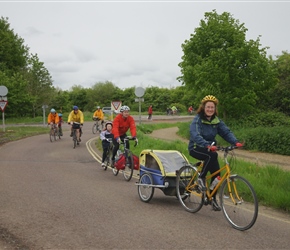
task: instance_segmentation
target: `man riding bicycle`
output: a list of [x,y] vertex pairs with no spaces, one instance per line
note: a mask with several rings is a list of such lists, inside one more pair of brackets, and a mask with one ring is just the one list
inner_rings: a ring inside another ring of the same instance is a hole
[[103,128],[104,120],[104,116],[103,112],[100,107],[101,106],[97,106],[97,110],[94,112],[93,116],[93,120],[98,119],[101,121],[101,124]]
[[[125,141],[124,140],[124,139],[127,135],[126,136],[126,132],[130,129],[131,136],[137,140],[136,133],[136,127],[134,119],[129,113],[130,109],[128,106],[122,106],[120,109],[120,114],[118,114],[115,118],[113,122],[113,127],[112,132],[114,136],[113,145],[114,143],[114,148],[112,156],[112,162],[116,161],[115,160],[115,157],[119,148],[120,143]],[[126,143],[126,146],[129,150],[129,141],[124,142]],[[114,167],[114,164],[112,164],[112,167]]]
[[55,109],[53,107],[50,111],[50,113],[48,115],[48,126],[49,124],[52,130],[55,126],[56,127],[56,131],[58,132],[58,128],[59,118],[58,114],[57,114]]
[[[73,129],[76,129],[76,134],[78,143],[82,140],[80,139],[81,135],[81,129],[83,125],[84,121],[84,117],[82,111],[76,106],[74,106],[72,111],[70,113],[68,117],[68,124],[72,125],[71,126],[71,133],[70,135],[72,138],[73,134]],[[73,123],[75,122],[79,124],[77,124]]]

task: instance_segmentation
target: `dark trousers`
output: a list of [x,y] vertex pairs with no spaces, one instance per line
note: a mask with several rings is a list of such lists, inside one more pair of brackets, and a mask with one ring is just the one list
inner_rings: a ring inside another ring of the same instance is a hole
[[[114,146],[112,158],[112,160],[115,160],[115,156],[116,156],[118,149],[119,151],[119,146],[120,146],[118,142],[117,142],[115,138],[114,138],[113,142]],[[121,135],[120,138],[122,142],[124,142],[124,138],[128,135],[125,134],[123,135]],[[125,144],[126,148],[130,149],[129,148],[129,141],[126,141],[126,146]]]
[[[204,165],[202,169],[200,174],[200,178],[206,178],[206,176],[208,172],[213,173],[218,170],[220,169],[219,163],[218,160],[218,156],[217,152],[208,151],[208,149],[206,148],[197,147],[192,150],[189,151],[189,153],[193,158],[204,161]],[[212,176],[212,181],[214,180],[216,176]]]

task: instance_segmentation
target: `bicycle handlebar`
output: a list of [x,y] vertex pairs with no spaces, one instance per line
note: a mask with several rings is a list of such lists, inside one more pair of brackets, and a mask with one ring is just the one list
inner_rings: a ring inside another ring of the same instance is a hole
[[135,141],[134,146],[135,148],[137,146],[138,142],[137,138],[130,136],[128,136],[124,138],[124,141],[129,140],[134,140]]

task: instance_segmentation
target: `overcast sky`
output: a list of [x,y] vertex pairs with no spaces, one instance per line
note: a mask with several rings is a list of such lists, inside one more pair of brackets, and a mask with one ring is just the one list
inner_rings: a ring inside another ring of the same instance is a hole
[[122,89],[134,86],[138,87],[155,86],[169,88],[182,85],[175,79],[181,74],[178,65],[181,61],[182,53],[181,44],[193,34],[195,28],[199,27],[200,20],[204,19],[205,12],[210,12],[215,8],[219,15],[227,11],[248,28],[247,39],[255,39],[261,34],[262,47],[270,47],[268,55],[281,55],[283,50],[290,52],[290,35],[289,31],[290,17],[290,1],[157,1],[12,1],[0,1],[0,15],[8,18],[12,29],[22,38],[30,49],[30,53],[37,54],[51,74],[54,86],[68,91],[73,85],[83,85],[86,89],[98,82],[110,81]]

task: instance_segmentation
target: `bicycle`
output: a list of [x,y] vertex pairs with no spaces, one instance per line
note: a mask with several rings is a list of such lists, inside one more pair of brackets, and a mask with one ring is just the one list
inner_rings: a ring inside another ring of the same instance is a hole
[[57,128],[57,125],[55,124],[53,124],[50,129],[49,136],[51,142],[56,141],[57,139],[58,136],[60,140],[61,138],[59,132]]
[[[213,195],[220,187],[219,194],[220,204],[223,213],[226,219],[233,228],[242,231],[250,229],[255,224],[258,214],[258,202],[256,194],[251,184],[243,177],[236,174],[231,174],[231,170],[229,162],[227,159],[228,153],[236,148],[236,146],[230,146],[226,147],[219,147],[216,149],[224,152],[225,165],[217,171],[211,174],[208,174],[206,178],[206,184],[207,190],[202,192],[197,182],[198,177],[203,166],[202,161],[192,165],[190,164],[182,167],[175,173],[177,174],[176,181],[177,196],[182,206],[189,212],[195,213],[201,209],[203,205],[211,204]],[[209,189],[209,183],[212,177],[218,174],[219,172],[221,179],[211,192]]]
[[[136,140],[135,141],[134,147],[136,147],[138,143],[138,141],[134,138],[132,136],[128,136],[124,138],[124,142],[121,142],[120,145],[122,145],[123,148],[118,150],[116,156],[118,158],[123,154],[125,157],[125,162],[123,172],[124,179],[127,181],[130,181],[133,175],[134,169],[134,163],[133,154],[131,150],[126,147],[128,141],[132,140]],[[120,170],[115,167],[113,167],[112,170],[114,175],[117,176],[119,172],[119,171]]]
[[93,118],[94,122],[95,121],[92,128],[92,133],[95,134],[97,132],[101,132],[102,131],[103,127],[103,123],[101,123],[101,125],[102,129],[100,129],[100,124],[99,123],[100,119],[98,118]]
[[113,143],[113,139],[111,138],[107,138],[107,139],[110,144],[107,150],[107,156],[105,160],[105,164],[104,169],[106,171],[108,167],[112,165],[112,155],[114,146]]
[[[75,128],[75,125],[79,125],[81,124],[77,122],[73,122],[73,130],[72,128],[73,134],[72,138],[73,140],[73,148],[75,148],[78,144],[79,146],[79,141],[77,141],[77,130],[78,128]],[[80,138],[82,134],[82,131],[80,127],[79,126],[79,131],[80,135],[79,134]]]

